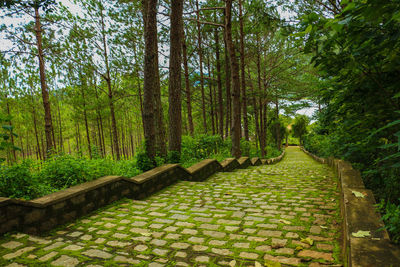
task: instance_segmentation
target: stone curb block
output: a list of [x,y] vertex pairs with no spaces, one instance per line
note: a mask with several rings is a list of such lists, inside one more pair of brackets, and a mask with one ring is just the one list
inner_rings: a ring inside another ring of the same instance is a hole
[[[95,210],[123,198],[143,199],[168,186],[180,180],[197,181],[203,181],[213,174],[219,171],[232,171],[238,168],[246,168],[252,165],[251,160],[247,157],[243,157],[239,159],[230,158],[226,159],[220,163],[213,159],[206,159],[186,169],[178,164],[165,164],[131,178],[119,176],[107,176],[60,191],[29,201],[14,199],[0,197],[0,235],[15,230],[31,234],[40,234],[50,230],[60,225],[70,222]],[[284,155],[284,151],[279,157],[271,159],[265,159],[261,160],[257,158],[254,162],[257,164],[271,164],[280,161]]]
[[262,163],[260,159],[261,158],[256,157],[254,158],[252,158],[251,161],[251,165],[253,166],[257,166],[262,165]]
[[[332,167],[339,180],[341,213],[343,220],[342,224],[343,228],[342,255],[345,262],[345,266],[353,267],[374,266],[400,266],[400,248],[390,243],[390,239],[379,214],[374,206],[376,203],[372,191],[365,189],[360,172],[354,169],[350,163],[348,162],[330,157],[326,159],[318,157],[307,151],[302,146],[301,150],[319,162],[327,164]],[[369,231],[370,236],[364,237],[356,237],[352,235],[359,231]],[[360,194],[363,196],[355,196]]]
[[241,158],[237,159],[240,165],[239,169],[240,167],[240,169],[244,169],[250,166],[251,166],[251,161],[249,157],[239,157]]
[[206,159],[186,169],[190,173],[189,180],[194,181],[203,181],[213,174],[223,169],[221,165],[217,160],[213,159]]

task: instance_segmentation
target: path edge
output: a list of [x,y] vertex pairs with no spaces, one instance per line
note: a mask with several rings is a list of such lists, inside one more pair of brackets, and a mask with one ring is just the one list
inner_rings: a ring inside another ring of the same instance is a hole
[[[350,267],[379,266],[399,266],[400,260],[400,248],[391,242],[388,234],[380,215],[375,208],[376,202],[372,191],[365,188],[360,172],[352,167],[351,163],[331,157],[327,158],[321,158],[300,147],[301,150],[318,162],[330,166],[338,177],[338,187],[340,191],[340,202],[342,222],[342,242],[341,246],[344,265]],[[357,236],[357,231],[368,231],[371,236],[361,237]]]

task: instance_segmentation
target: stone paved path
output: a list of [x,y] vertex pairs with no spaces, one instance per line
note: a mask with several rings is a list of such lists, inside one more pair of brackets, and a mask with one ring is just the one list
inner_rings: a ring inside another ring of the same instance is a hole
[[279,262],[283,265],[318,266],[322,263],[329,264],[340,264],[338,238],[339,234],[338,221],[338,195],[332,171],[326,166],[315,162],[297,148],[289,147],[283,161],[275,165],[254,167],[229,173],[219,173],[211,177],[205,182],[180,182],[142,201],[137,201],[126,199],[52,232],[42,237],[38,237],[17,233],[0,238],[0,266],[199,266],[276,266],[272,262]]

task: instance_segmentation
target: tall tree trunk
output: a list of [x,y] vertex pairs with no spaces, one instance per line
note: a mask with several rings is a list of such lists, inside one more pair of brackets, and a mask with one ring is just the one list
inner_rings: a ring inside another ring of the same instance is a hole
[[263,96],[262,92],[263,92],[262,84],[261,69],[261,51],[259,38],[257,35],[257,59],[256,63],[257,67],[257,77],[259,97],[259,110],[260,124],[259,133],[260,131],[259,138],[260,148],[261,152],[261,156],[264,157],[266,154],[265,150],[266,142],[266,133],[264,125],[264,118],[265,114],[263,114],[264,103],[262,96]]
[[[16,162],[17,160],[16,150],[14,148],[15,145],[14,136],[13,134],[10,134],[11,143],[13,147],[11,150],[11,154],[13,158],[12,157],[12,162]],[[11,118],[10,108],[8,100],[8,96],[9,95],[5,94],[5,98],[6,104],[7,114],[9,118]],[[9,121],[8,123],[11,128],[13,127],[11,119]]]
[[191,91],[189,79],[188,61],[187,54],[187,50],[186,39],[184,31],[182,26],[182,35],[183,33],[182,40],[182,44],[183,62],[184,68],[185,82],[186,90],[187,116],[188,122],[189,132],[191,136],[194,136],[194,128],[192,116],[192,110],[191,95]]
[[232,98],[231,91],[231,71],[229,63],[229,57],[225,38],[224,37],[225,47],[225,77],[226,97],[227,102],[226,117],[226,137],[227,137],[231,134],[232,122],[232,106],[231,102]]
[[119,145],[117,125],[115,115],[115,109],[113,99],[113,93],[111,81],[110,71],[107,47],[107,43],[105,31],[105,25],[102,4],[101,6],[100,19],[102,30],[102,37],[103,51],[104,61],[106,69],[106,73],[104,79],[106,80],[108,92],[108,97],[111,119],[111,126],[113,143],[115,155],[117,160],[121,159],[120,158],[120,150]]
[[31,97],[32,109],[32,113],[34,129],[35,136],[37,149],[37,158],[41,160],[42,160],[42,155],[40,147],[40,143],[37,126],[37,122],[35,106],[34,99],[32,92],[31,93]]
[[216,55],[216,59],[217,77],[218,97],[218,112],[219,124],[218,131],[219,129],[219,134],[223,139],[224,135],[224,122],[223,105],[222,84],[221,74],[220,55],[219,38],[218,29],[214,29],[214,34],[216,49],[215,47]]
[[[257,104],[255,92],[251,78],[250,68],[248,66],[248,82],[250,89],[252,97],[251,96],[254,113],[254,118],[256,137],[256,147],[258,142],[259,144],[260,137],[259,117],[259,115]],[[264,156],[261,152],[261,156],[264,157]],[[261,149],[261,145],[260,143],[260,147]]]
[[158,73],[157,38],[157,23],[156,19],[157,11],[157,0],[142,0],[143,6],[144,29],[145,47],[144,73],[143,104],[143,127],[144,133],[146,154],[152,161],[155,166],[156,146],[156,132],[155,125],[156,117],[154,105],[156,105],[155,96],[156,85],[157,81],[155,80],[159,77]]
[[171,0],[171,10],[170,47],[169,70],[169,147],[169,151],[173,151],[178,153],[180,159],[181,146],[182,124],[181,99],[181,72],[182,52],[181,54],[183,25],[182,21],[183,5],[183,0]]
[[138,58],[137,57],[136,46],[134,43],[133,47],[135,63],[136,81],[137,81],[138,91],[140,107],[142,122],[143,120],[143,105],[142,92],[140,79],[139,70]]
[[84,91],[85,91],[83,87],[86,89],[86,81],[81,77],[82,84],[81,89],[81,93],[83,104],[83,111],[85,126],[87,139],[88,145],[88,150],[90,159],[92,158],[91,143],[89,131],[88,121],[87,117],[86,104],[86,100]]
[[[243,121],[245,140],[249,142],[248,116],[247,118],[247,99],[246,95],[245,70],[245,57],[244,44],[244,40],[245,36],[244,31],[242,8],[242,0],[239,0],[239,7],[240,37],[240,53],[241,81],[241,87],[242,101],[243,117]],[[245,152],[249,153],[249,150]]]
[[60,104],[58,100],[57,102],[57,106],[59,122],[58,126],[59,128],[59,151],[62,152],[64,151],[63,141],[65,140],[63,140],[62,127],[62,121],[61,117]]
[[237,158],[241,156],[240,144],[241,130],[240,111],[241,113],[240,96],[240,90],[239,69],[234,46],[232,39],[232,26],[231,21],[232,13],[231,15],[232,4],[232,0],[226,0],[225,19],[225,37],[228,50],[231,69],[231,76],[233,88],[232,92],[233,108],[233,115],[232,138],[232,156]]
[[215,135],[215,127],[214,112],[214,108],[213,93],[212,78],[211,73],[212,71],[210,65],[210,55],[208,52],[207,57],[207,61],[208,79],[209,92],[210,104],[210,113],[212,129],[212,134]]
[[46,154],[52,151],[54,147],[53,138],[52,133],[53,129],[51,113],[51,108],[49,98],[49,93],[47,87],[46,77],[45,72],[45,65],[43,53],[42,42],[42,28],[40,20],[39,10],[37,6],[35,6],[35,23],[36,43],[38,51],[39,69],[42,95],[44,111],[45,130],[46,144],[46,148],[47,152],[43,153],[46,158]]
[[198,53],[199,57],[200,73],[200,80],[201,92],[202,108],[203,122],[204,132],[207,133],[207,124],[206,115],[205,98],[204,83],[203,64],[203,60],[202,39],[201,33],[200,16],[200,12],[199,7],[198,0],[196,0],[196,7],[197,23],[198,43]]
[[278,95],[276,92],[275,101],[275,111],[276,121],[275,125],[276,135],[276,145],[278,150],[282,149],[281,148],[281,129],[279,119],[279,108]]

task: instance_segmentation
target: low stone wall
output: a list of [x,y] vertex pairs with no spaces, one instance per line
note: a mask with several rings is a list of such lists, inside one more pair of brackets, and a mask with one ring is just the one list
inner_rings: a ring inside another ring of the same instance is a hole
[[[324,159],[314,155],[302,148],[303,151],[321,163],[326,163],[333,168],[339,179],[339,188],[341,192],[341,213],[343,220],[342,256],[347,266],[351,267],[356,266],[400,266],[400,248],[390,243],[390,239],[379,214],[374,206],[376,203],[372,191],[365,188],[360,172],[354,169],[350,163],[342,160],[332,158]],[[365,236],[358,236],[363,231],[368,234]]]
[[[39,198],[29,201],[5,198],[0,197],[0,235],[15,230],[31,234],[40,234],[52,229],[57,226],[74,220],[110,203],[126,197],[136,199],[143,199],[168,186],[180,180],[199,181],[203,181],[213,174],[219,171],[231,171],[237,168],[244,168],[250,166],[252,161],[247,157],[243,157],[238,160],[233,158],[227,159],[220,163],[212,159],[204,160],[186,169],[177,164],[168,164],[158,167],[134,177],[130,178],[119,176],[110,176],[104,177],[82,184]],[[263,162],[277,162],[282,159],[283,154],[278,157]],[[255,161],[262,163],[259,159]]]
[[191,174],[188,178],[189,180],[194,181],[203,181],[213,174],[219,171],[223,168],[219,162],[217,160],[213,159],[206,159],[188,168],[187,171]]

